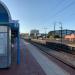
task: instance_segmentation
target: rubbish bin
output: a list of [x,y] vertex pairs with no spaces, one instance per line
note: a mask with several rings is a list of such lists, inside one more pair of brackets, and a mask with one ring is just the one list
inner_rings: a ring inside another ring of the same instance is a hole
[[0,68],[6,68],[10,67],[11,63],[11,31],[10,27],[3,25],[5,26],[1,25],[0,26]]

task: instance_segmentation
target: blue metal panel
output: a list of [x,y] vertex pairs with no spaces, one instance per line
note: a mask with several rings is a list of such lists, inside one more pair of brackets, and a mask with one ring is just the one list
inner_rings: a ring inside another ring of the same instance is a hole
[[0,22],[9,22],[9,18],[7,13],[0,13]]
[[19,27],[19,25],[14,23],[12,23],[10,24],[11,30],[15,30],[18,31]]

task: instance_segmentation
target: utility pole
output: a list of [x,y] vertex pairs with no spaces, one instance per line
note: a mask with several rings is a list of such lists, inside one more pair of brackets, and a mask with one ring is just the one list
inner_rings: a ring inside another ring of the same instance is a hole
[[56,30],[55,32],[56,26],[56,21],[54,24],[54,37],[55,39]]
[[66,30],[66,36],[67,34],[67,28]]
[[62,43],[62,28],[63,30],[62,23],[60,22],[58,23],[62,26],[60,27],[61,29],[61,45]]
[[49,28],[44,28],[45,32],[45,40],[47,37],[47,29]]

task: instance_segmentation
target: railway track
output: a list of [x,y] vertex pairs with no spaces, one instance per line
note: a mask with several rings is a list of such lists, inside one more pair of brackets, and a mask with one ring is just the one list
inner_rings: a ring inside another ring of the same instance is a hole
[[40,49],[40,51],[41,51],[46,54],[46,55],[51,56],[64,64],[74,69],[75,69],[75,66],[71,65],[72,64],[66,63],[66,62],[62,60],[57,57],[56,58],[53,54],[49,53],[49,51],[50,49],[44,46],[42,46],[33,42],[31,42],[32,44],[36,46],[36,47]]
[[38,44],[44,46],[53,50],[65,52],[71,54],[75,55],[75,47],[69,46],[65,44],[61,43],[63,44],[59,43],[51,42],[47,42],[44,40],[45,41],[41,40],[43,41],[37,40],[32,40],[29,42],[33,42]]

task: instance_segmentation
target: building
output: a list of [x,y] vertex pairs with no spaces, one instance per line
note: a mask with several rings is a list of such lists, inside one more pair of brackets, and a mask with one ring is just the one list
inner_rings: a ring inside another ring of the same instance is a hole
[[29,37],[29,33],[22,33],[20,34],[21,38],[28,39],[29,39],[30,35]]
[[[68,35],[74,33],[75,33],[75,30],[70,30],[64,29],[66,30],[62,30],[62,37],[66,36],[64,35]],[[56,31],[51,31],[47,34],[53,35],[51,36],[55,35],[59,35],[61,38],[61,30],[54,30]]]
[[75,34],[68,34],[70,35],[65,35],[64,39],[65,37],[65,40],[73,41],[71,42],[75,41]]
[[36,29],[30,31],[30,37],[33,38],[37,38],[37,37],[39,34],[39,30],[34,30]]

